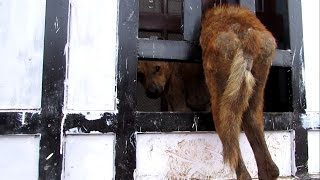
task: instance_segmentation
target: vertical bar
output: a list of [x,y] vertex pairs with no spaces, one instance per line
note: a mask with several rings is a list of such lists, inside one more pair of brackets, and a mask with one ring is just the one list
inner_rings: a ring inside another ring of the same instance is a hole
[[135,125],[136,92],[136,79],[137,57],[137,46],[138,28],[139,20],[138,22],[139,9],[138,0],[119,0],[119,12],[118,37],[119,37],[118,58],[117,96],[119,100],[117,117],[118,127],[116,134],[116,153],[115,160],[116,170],[115,179],[119,180],[122,179],[133,179],[133,175],[136,164],[135,133],[134,125]]
[[255,0],[240,0],[240,5],[243,6],[247,7],[248,8],[252,11],[255,12]]
[[[163,0],[161,4],[162,6],[162,12],[166,17],[168,14],[168,0]],[[162,35],[164,39],[168,39],[168,31],[169,30],[165,29],[162,31]]]
[[290,44],[291,48],[290,48],[293,53],[292,69],[293,83],[293,108],[299,113],[305,113],[306,103],[304,82],[302,73],[304,68],[304,56],[303,45],[302,22],[301,1],[299,0],[288,0],[289,23],[290,35]]
[[238,0],[226,0],[228,4],[239,4]]
[[64,99],[64,82],[66,74],[66,60],[64,50],[67,42],[68,26],[68,18],[69,0],[47,0],[46,9],[45,39],[44,46],[43,74],[42,85],[42,96],[41,105],[42,109],[39,123],[41,127],[39,127],[41,132],[39,169],[39,179],[60,179],[62,170],[62,155],[60,151],[60,145],[61,125],[63,115],[62,111]]
[[304,60],[303,53],[303,42],[302,23],[301,0],[288,0],[289,23],[290,35],[290,41],[291,51],[293,52],[292,67],[292,87],[293,95],[292,100],[295,117],[293,120],[293,124],[295,132],[295,156],[297,172],[295,173],[300,176],[307,174],[308,170],[307,164],[308,158],[308,152],[307,131],[302,125],[303,123],[300,114],[305,112],[306,105],[305,94],[305,90],[303,78]]
[[197,43],[199,41],[200,29],[201,20],[202,10],[202,5],[201,0],[184,0],[183,13],[183,18],[184,36],[184,40],[185,40]]

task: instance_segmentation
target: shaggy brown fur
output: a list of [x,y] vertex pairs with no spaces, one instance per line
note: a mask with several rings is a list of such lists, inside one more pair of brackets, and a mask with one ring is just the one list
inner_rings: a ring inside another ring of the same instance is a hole
[[[239,134],[242,127],[249,141],[254,153],[258,168],[259,179],[270,180],[276,179],[279,174],[279,170],[271,158],[264,138],[263,121],[263,107],[264,89],[273,57],[275,52],[276,44],[275,40],[273,36],[256,17],[255,14],[244,8],[232,6],[219,6],[207,10],[202,19],[202,27],[200,39],[200,44],[202,48],[202,53],[203,67],[206,85],[210,95],[211,110],[212,112],[216,130],[223,144],[223,155],[224,159],[230,166],[236,170],[237,179],[251,179],[242,159],[239,144]],[[172,109],[185,111],[190,109],[185,109],[188,100],[182,95],[189,93],[185,89],[186,85],[192,83],[194,87],[199,88],[197,80],[185,79],[183,73],[193,76],[193,72],[197,72],[197,67],[193,64],[190,65],[196,69],[181,68],[181,64],[171,64],[164,62],[140,62],[138,71],[143,74],[143,83],[150,97],[158,97],[163,91],[168,97],[168,101],[172,101],[171,103]],[[183,102],[176,104],[172,102]]]
[[171,111],[187,112],[196,111],[210,111],[210,101],[209,94],[206,87],[203,73],[203,69],[201,64],[179,63],[175,62],[171,63],[162,61],[144,61],[140,60],[138,64],[138,78],[145,88],[146,94],[149,98],[157,98],[161,96],[166,100],[168,106],[168,110]]
[[244,165],[241,155],[239,145],[239,135],[241,127],[243,127],[254,153],[257,162],[259,178],[269,180],[276,179],[279,174],[278,168],[272,160],[264,138],[263,123],[263,104],[264,90],[268,74],[276,47],[276,42],[272,35],[256,17],[255,14],[244,8],[228,6],[221,6],[208,10],[205,14],[202,20],[202,27],[200,39],[200,43],[203,52],[202,57],[206,81],[211,96],[212,110],[217,132],[223,144],[224,160],[236,169],[237,179],[249,179],[251,178]]

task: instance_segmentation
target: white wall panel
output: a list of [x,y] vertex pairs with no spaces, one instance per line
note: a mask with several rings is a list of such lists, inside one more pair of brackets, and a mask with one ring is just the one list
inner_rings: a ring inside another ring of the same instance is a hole
[[71,0],[71,9],[69,43],[69,60],[67,88],[67,106],[68,110],[115,110],[116,96],[116,70],[117,52],[118,44],[117,40],[118,2],[117,0]]
[[312,130],[308,131],[308,155],[309,159],[308,160],[308,170],[309,174],[318,175],[320,175],[320,130]]
[[82,135],[67,135],[65,139],[64,168],[64,180],[110,180],[114,178],[114,151],[115,135],[109,134],[84,134]]
[[38,178],[39,151],[40,137],[39,135],[5,135],[0,137],[0,179],[7,180],[37,180]]
[[[319,89],[320,84],[319,73],[319,63],[320,59],[319,54],[319,23],[320,19],[319,15],[320,9],[320,4],[319,0],[301,0],[302,9],[303,39],[304,50],[305,66],[305,73],[304,71],[305,79],[306,96],[307,110],[309,112],[315,112],[319,113],[320,105],[319,98],[320,100],[319,94],[320,90]],[[315,121],[320,125],[318,117]]]
[[46,0],[0,0],[0,100],[0,109],[38,109],[41,105],[42,71],[44,40]]
[[[226,179],[235,178],[235,172],[232,172],[228,166],[223,164],[222,150],[222,146],[217,134],[209,133],[174,133],[170,134],[137,134],[137,160],[136,179],[143,180],[181,179],[189,179],[193,178],[200,179]],[[291,172],[292,154],[291,150],[292,146],[292,132],[266,132],[265,137],[272,157],[279,168],[281,176],[290,176]],[[243,132],[240,137],[241,149],[245,163],[249,172],[253,177],[257,177],[257,169],[252,150]]]

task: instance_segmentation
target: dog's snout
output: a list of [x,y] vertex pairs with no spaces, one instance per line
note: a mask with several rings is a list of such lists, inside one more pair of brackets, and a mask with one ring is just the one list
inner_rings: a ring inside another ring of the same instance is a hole
[[146,92],[147,97],[150,98],[155,99],[160,97],[162,92],[162,90],[158,87],[154,85],[150,87],[149,87]]

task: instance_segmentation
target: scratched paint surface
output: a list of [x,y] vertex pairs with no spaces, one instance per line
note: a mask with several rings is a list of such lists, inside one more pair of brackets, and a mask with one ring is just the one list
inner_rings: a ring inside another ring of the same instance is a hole
[[38,179],[39,150],[40,139],[40,135],[6,135],[4,136],[0,136],[0,169],[1,179],[6,180],[21,180],[19,179],[28,180],[33,180]]
[[118,7],[118,0],[71,0],[70,26],[68,60],[68,78],[66,82],[67,88],[67,110],[108,111],[115,111],[116,95],[116,70],[117,50],[118,46],[117,37]]
[[[236,177],[235,172],[231,171],[228,166],[223,164],[222,150],[222,146],[217,134],[209,133],[172,133],[168,134],[137,134],[137,156],[136,179],[144,180],[179,179],[231,179]],[[292,132],[266,132],[266,140],[273,159],[280,169],[280,176],[290,176],[291,172],[292,154],[291,150],[292,146]],[[240,139],[242,155],[249,172],[253,177],[257,177],[257,170],[252,150],[244,134],[241,134]]]
[[65,180],[95,180],[114,179],[114,148],[115,136],[112,134],[85,134],[79,135],[67,135],[65,139],[64,167],[64,171],[63,176]]
[[39,109],[41,104],[42,71],[44,40],[45,18],[45,14],[46,0],[0,0],[0,100],[0,109]]

